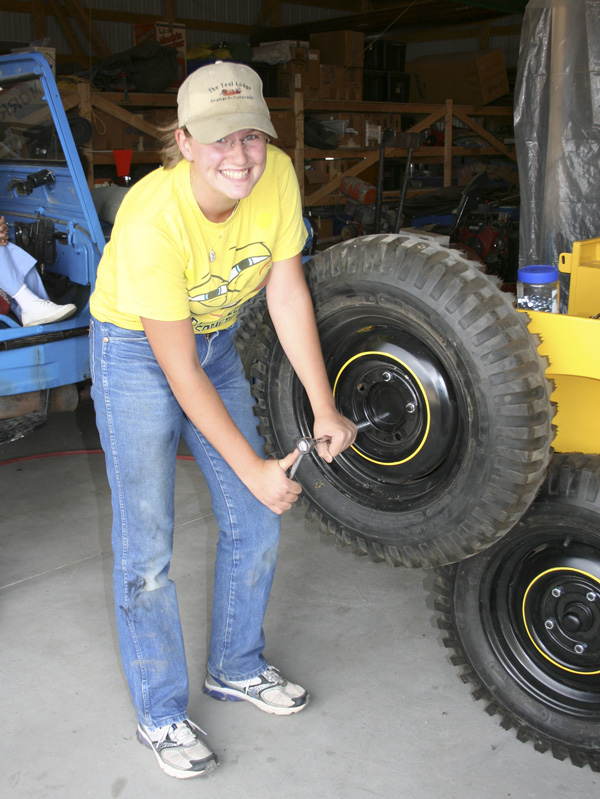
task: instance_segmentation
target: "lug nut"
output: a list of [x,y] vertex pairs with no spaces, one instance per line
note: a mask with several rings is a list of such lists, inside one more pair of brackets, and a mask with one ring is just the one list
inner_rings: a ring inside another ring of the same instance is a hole
[[391,373],[386,371],[382,375],[383,380],[386,382],[387,382],[391,381],[393,376],[392,375]]
[[416,410],[416,405],[413,403],[408,403],[406,406],[406,411],[410,414],[414,413]]
[[553,597],[557,598],[561,596],[564,590],[560,587],[555,587],[551,592]]
[[554,622],[550,619],[549,619],[545,621],[544,625],[547,630],[552,630],[554,627]]
[[579,643],[574,646],[574,649],[575,653],[580,655],[584,653],[587,649],[587,645]]
[[594,602],[597,598],[597,594],[591,591],[586,594],[586,599],[590,602]]

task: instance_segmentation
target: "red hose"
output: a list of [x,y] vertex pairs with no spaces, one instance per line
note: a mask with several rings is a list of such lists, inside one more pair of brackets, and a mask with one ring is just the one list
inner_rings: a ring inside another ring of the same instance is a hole
[[[0,461],[0,466],[12,464],[24,461],[63,456],[76,455],[99,454],[104,454],[103,449],[89,449],[85,450],[81,450],[61,451],[22,456],[2,461]],[[177,460],[193,460],[193,456],[177,455]]]

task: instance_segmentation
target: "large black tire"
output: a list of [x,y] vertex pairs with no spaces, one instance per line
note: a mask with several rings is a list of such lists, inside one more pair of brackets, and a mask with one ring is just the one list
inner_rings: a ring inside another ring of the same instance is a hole
[[[551,411],[545,368],[522,318],[491,281],[461,255],[420,236],[380,235],[354,239],[318,254],[308,264],[308,274],[326,365],[339,410],[355,422],[370,421],[373,427],[360,431],[355,445],[329,465],[315,456],[304,461],[297,473],[311,518],[358,554],[369,554],[373,560],[414,567],[452,563],[485,548],[506,533],[526,510],[545,476],[552,436]],[[304,392],[280,346],[267,314],[262,327],[252,322],[250,361],[261,431],[267,442],[267,453],[278,457],[293,450],[297,439],[311,434],[313,417]]]
[[485,700],[489,714],[499,713],[505,728],[515,727],[519,740],[531,740],[538,751],[550,751],[561,760],[569,757],[576,766],[588,764],[595,771],[600,771],[600,456],[554,455],[545,484],[530,509],[510,533],[492,548],[459,564],[439,570],[436,582],[436,606],[441,613],[438,624],[447,631],[444,643],[454,651],[453,662],[463,668],[462,679],[472,684],[475,698]]

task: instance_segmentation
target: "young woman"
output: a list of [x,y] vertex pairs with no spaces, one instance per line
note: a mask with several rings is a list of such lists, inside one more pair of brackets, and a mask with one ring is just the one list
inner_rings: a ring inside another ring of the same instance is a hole
[[253,403],[232,338],[239,306],[265,286],[270,314],[283,347],[306,390],[314,413],[314,437],[327,440],[318,453],[329,462],[353,442],[357,428],[336,411],[321,353],[311,300],[303,275],[300,253],[305,239],[298,186],[290,159],[268,142],[275,135],[257,73],[243,65],[218,62],[193,72],[179,89],[177,126],[165,151],[165,165],[134,185],[125,197],[101,262],[91,304],[92,391],[112,494],[115,604],[122,658],[138,719],[138,738],[153,750],[160,767],[172,777],[187,778],[210,771],[218,762],[187,715],[188,677],[174,584],[168,578],[173,541],[175,459],[179,439],[182,435],[206,479],[219,529],[206,693],[222,699],[245,700],[270,713],[289,714],[302,710],[309,700],[306,690],[284,679],[264,658],[263,622],[275,568],[281,516],[297,500],[301,487],[285,475],[298,453],[290,453],[280,461],[264,459],[252,407]]

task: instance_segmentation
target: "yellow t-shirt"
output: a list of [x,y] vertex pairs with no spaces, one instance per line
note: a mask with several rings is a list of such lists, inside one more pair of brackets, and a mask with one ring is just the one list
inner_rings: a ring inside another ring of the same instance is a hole
[[[175,321],[191,317],[196,334],[229,327],[234,323],[241,304],[253,296],[264,286],[273,263],[290,258],[302,251],[306,238],[297,179],[289,157],[269,144],[265,171],[249,196],[241,200],[231,217],[224,223],[212,223],[203,216],[192,194],[189,163],[184,160],[171,169],[158,168],[129,190],[117,214],[114,228],[99,265],[95,288],[90,301],[92,316],[126,329],[142,330],[141,317],[164,321]],[[209,255],[211,248],[216,256],[211,263]]]

